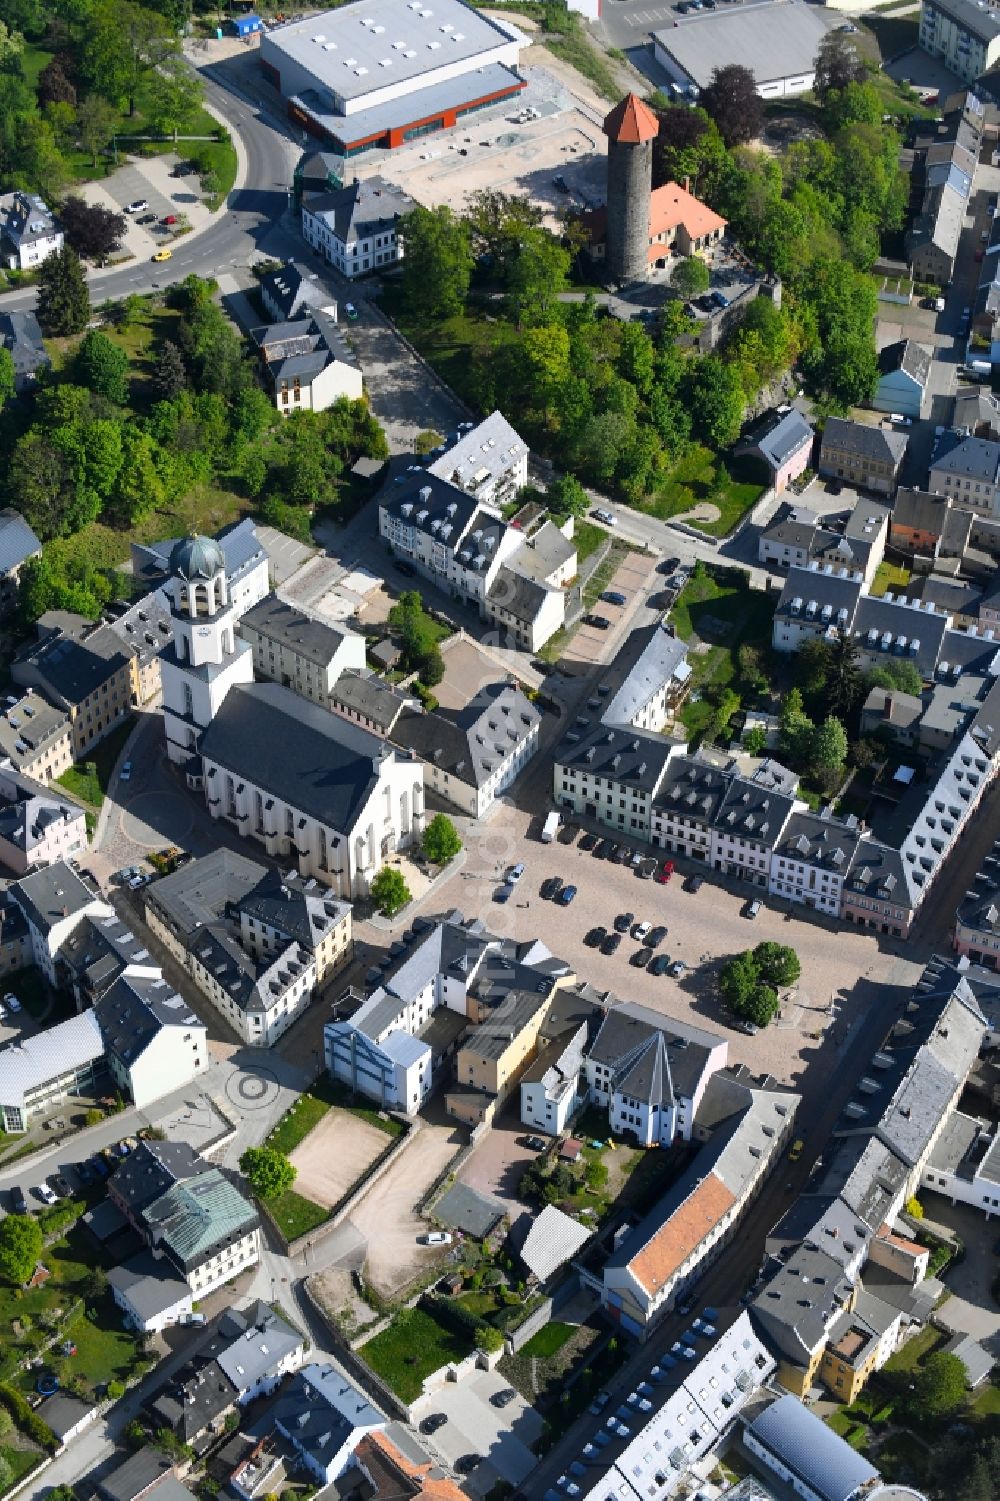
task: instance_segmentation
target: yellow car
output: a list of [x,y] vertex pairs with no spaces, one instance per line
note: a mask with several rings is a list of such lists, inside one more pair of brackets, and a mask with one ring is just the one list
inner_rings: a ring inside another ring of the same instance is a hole
[[172,255],[172,251],[168,248],[164,248],[155,253],[152,258],[152,262],[164,262],[170,259]]
[[788,1156],[790,1161],[796,1161],[801,1155],[804,1147],[804,1143],[802,1139],[797,1139],[790,1148]]

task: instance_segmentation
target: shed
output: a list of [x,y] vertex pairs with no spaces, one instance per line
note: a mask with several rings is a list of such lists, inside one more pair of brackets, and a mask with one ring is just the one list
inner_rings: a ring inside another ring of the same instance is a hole
[[243,38],[264,30],[264,23],[259,16],[251,14],[246,16],[233,18],[232,25],[234,34],[238,37]]
[[965,1368],[967,1385],[972,1388],[978,1387],[989,1376],[994,1364],[993,1358],[982,1345],[968,1335],[957,1334],[944,1346],[944,1352],[956,1356]]
[[369,656],[381,667],[390,671],[394,670],[399,664],[402,655],[399,647],[388,638],[379,642],[369,649]]
[[481,1241],[486,1239],[507,1216],[506,1206],[493,1197],[464,1184],[458,1183],[448,1190],[434,1207],[434,1217],[443,1224]]
[[565,1140],[559,1150],[559,1159],[564,1162],[575,1163],[579,1161],[583,1150],[583,1143],[578,1139],[570,1137]]

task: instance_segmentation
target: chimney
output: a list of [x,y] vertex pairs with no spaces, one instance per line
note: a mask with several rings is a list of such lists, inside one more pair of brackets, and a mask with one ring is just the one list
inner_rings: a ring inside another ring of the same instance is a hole
[[690,180],[689,176],[686,176],[683,181],[683,188],[686,193],[690,193]]

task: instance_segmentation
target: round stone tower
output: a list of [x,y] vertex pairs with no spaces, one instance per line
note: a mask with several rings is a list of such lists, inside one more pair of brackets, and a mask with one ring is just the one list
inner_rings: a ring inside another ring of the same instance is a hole
[[644,279],[648,273],[648,259],[652,162],[652,145],[659,128],[656,115],[636,94],[630,93],[605,118],[602,129],[608,139],[606,258],[607,276],[610,281],[627,282]]

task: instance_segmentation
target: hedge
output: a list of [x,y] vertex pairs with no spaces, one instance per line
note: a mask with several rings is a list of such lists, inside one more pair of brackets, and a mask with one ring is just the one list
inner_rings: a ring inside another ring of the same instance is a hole
[[60,1447],[60,1442],[51,1428],[34,1412],[21,1392],[6,1382],[0,1382],[0,1402],[10,1413],[20,1431],[41,1447],[53,1452]]
[[502,1333],[491,1324],[476,1315],[452,1298],[433,1296],[427,1298],[428,1310],[445,1324],[449,1324],[460,1333],[469,1335],[476,1347],[486,1351],[494,1351],[502,1347],[504,1342]]

